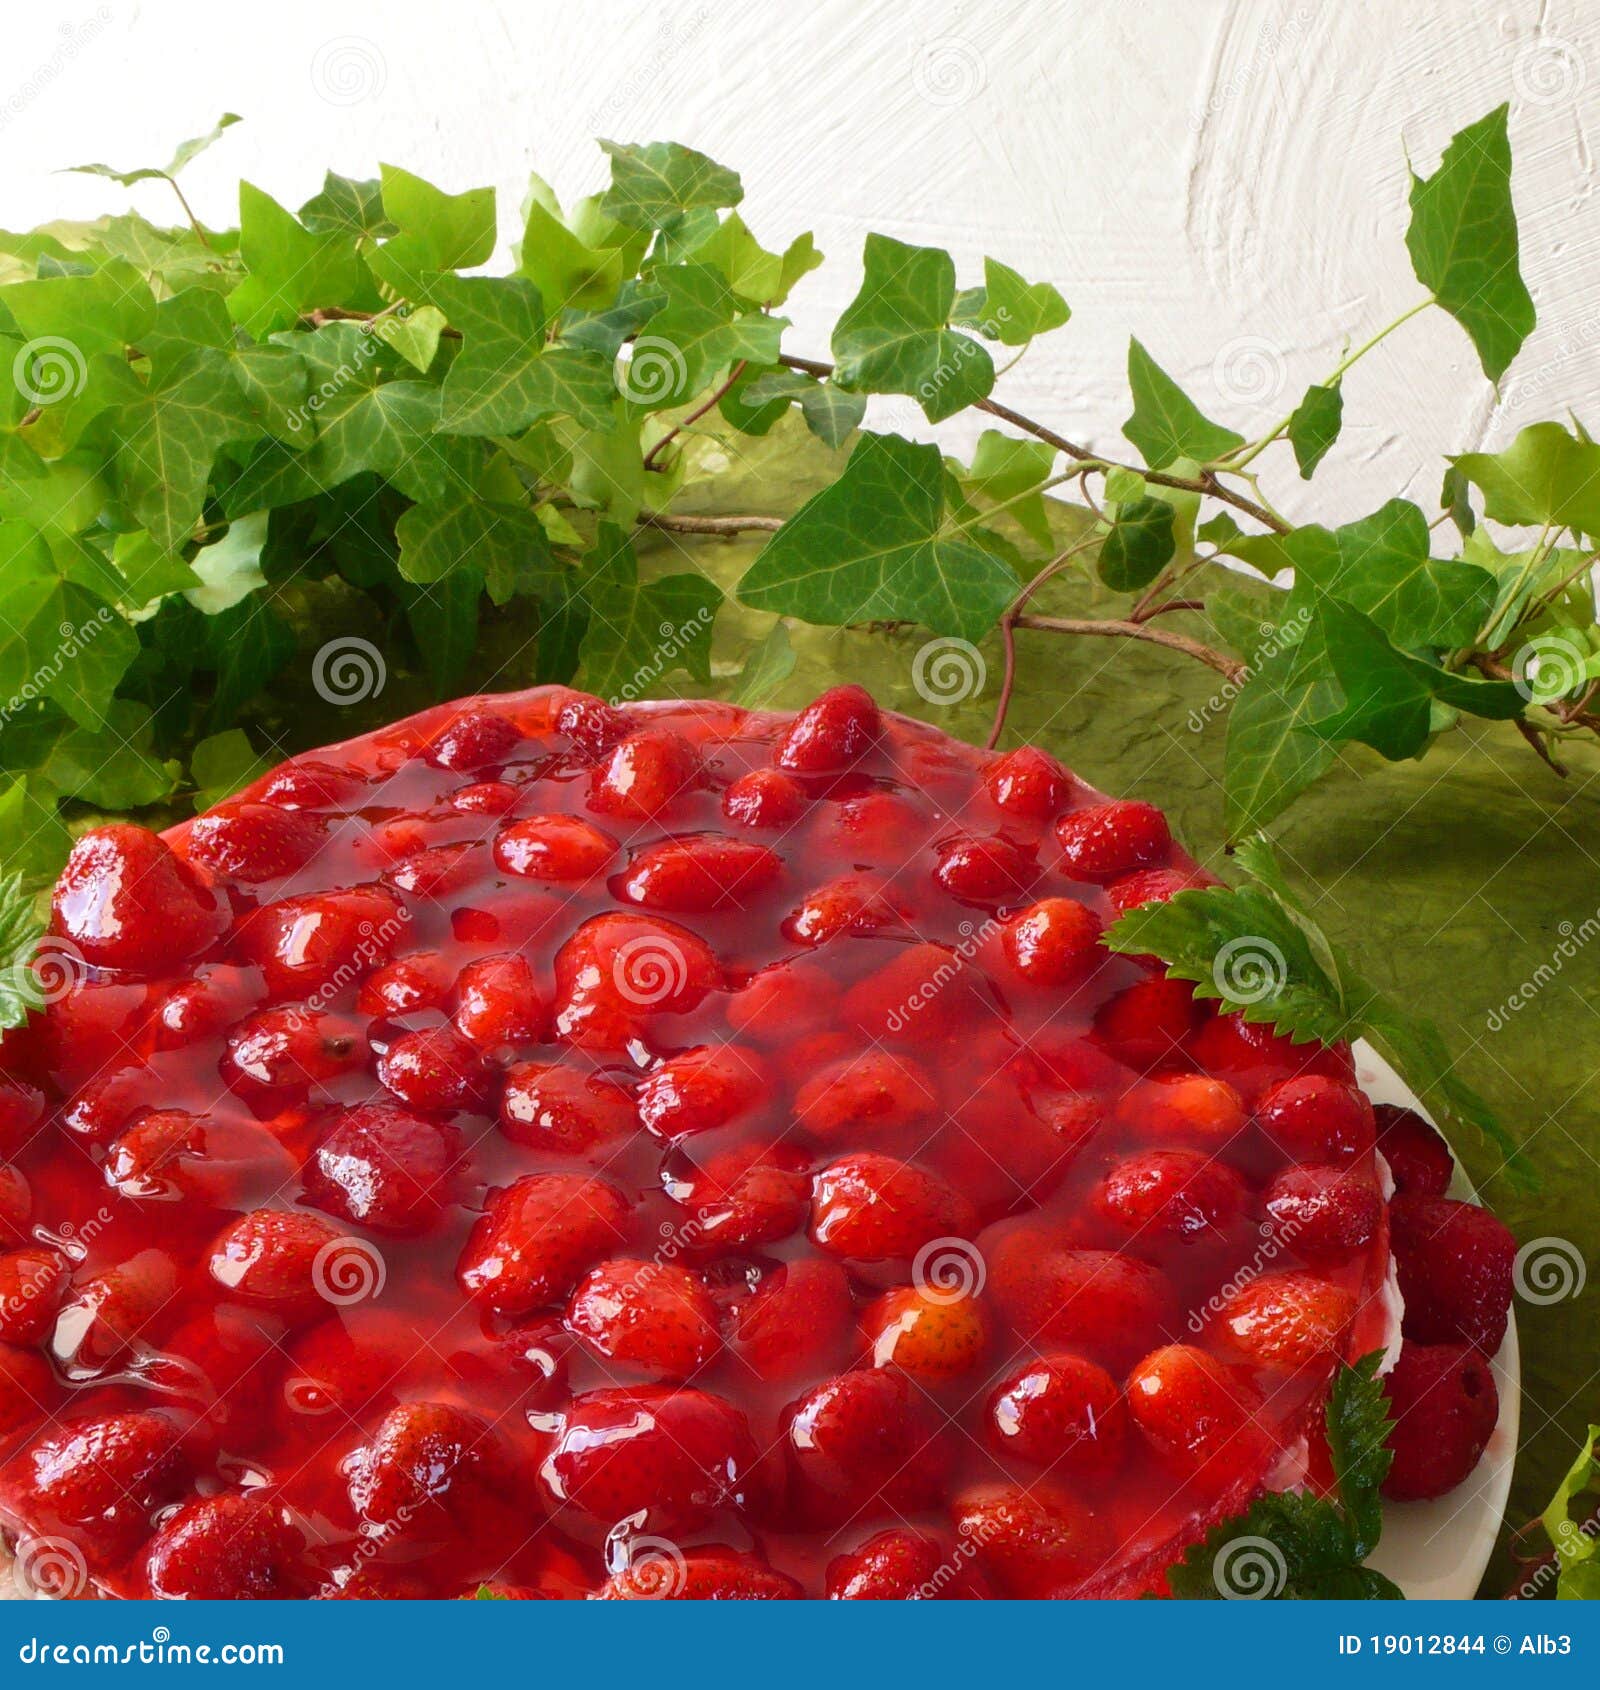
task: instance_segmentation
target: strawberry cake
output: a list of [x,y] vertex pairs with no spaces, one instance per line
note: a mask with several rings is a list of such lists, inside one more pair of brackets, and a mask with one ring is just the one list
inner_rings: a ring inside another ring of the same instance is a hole
[[162,835],[115,824],[82,835],[54,892],[48,1005],[0,1046],[0,1533],[34,1588],[61,1595],[196,1597],[839,1598],[1128,1596],[1164,1590],[1163,1570],[1208,1527],[1268,1488],[1327,1483],[1320,1417],[1338,1363],[1398,1345],[1396,1265],[1409,1342],[1389,1378],[1401,1417],[1394,1494],[1437,1495],[1470,1472],[1494,1419],[1486,1357],[1505,1329],[1511,1243],[1487,1213],[1446,1199],[1450,1154],[1420,1116],[1372,1109],[1345,1049],[1295,1044],[1199,1001],[1152,958],[1113,956],[1098,941],[1118,912],[1207,882],[1150,804],[1105,800],[1039,749],[979,753],[844,686],[790,717],[695,701],[616,708],[563,687],[468,699],[288,762],[234,798]]

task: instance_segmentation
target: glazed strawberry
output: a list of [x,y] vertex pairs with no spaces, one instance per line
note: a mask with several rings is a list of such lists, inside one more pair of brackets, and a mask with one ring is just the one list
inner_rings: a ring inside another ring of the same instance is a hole
[[1056,814],[1072,789],[1072,779],[1055,759],[1034,747],[1022,746],[998,758],[985,772],[984,784],[993,803],[1009,815],[1037,823],[1047,822]]
[[1222,1291],[1216,1325],[1219,1341],[1231,1353],[1263,1369],[1290,1372],[1299,1367],[1335,1360],[1344,1352],[1356,1311],[1356,1299],[1350,1291],[1308,1272],[1267,1273]]
[[887,958],[882,966],[847,992],[840,1008],[844,1021],[871,1039],[899,1038],[921,1043],[940,1040],[979,1015],[992,1000],[979,972],[967,969],[966,959],[950,947],[932,942],[882,946]]
[[1215,883],[1199,871],[1168,868],[1141,869],[1113,881],[1106,889],[1107,897],[1118,916],[1144,904],[1168,901],[1182,891],[1199,888]]
[[152,994],[147,984],[86,978],[31,1019],[30,1029],[37,1033],[41,1074],[62,1091],[74,1091],[128,1060],[138,1048],[152,1005]]
[[174,1259],[165,1251],[151,1247],[83,1279],[69,1294],[59,1310],[51,1347],[57,1361],[72,1374],[104,1369],[125,1356],[128,1346],[148,1332],[170,1305],[178,1284]]
[[214,1037],[243,1020],[261,996],[248,970],[220,963],[203,969],[194,978],[174,987],[162,999],[153,1017],[152,1032],[157,1049],[176,1049]]
[[304,1319],[324,1310],[328,1303],[330,1255],[344,1243],[337,1228],[323,1217],[300,1211],[259,1209],[242,1217],[215,1240],[209,1260],[210,1277],[224,1292],[240,1302],[270,1310],[290,1319]]
[[674,732],[651,729],[629,735],[610,754],[604,765],[597,769],[589,791],[589,807],[598,813],[627,820],[648,820],[667,812],[674,804],[687,798],[701,780],[698,758],[684,739]]
[[283,1404],[293,1415],[353,1417],[374,1402],[390,1405],[398,1391],[421,1384],[429,1349],[419,1345],[418,1334],[401,1319],[369,1303],[336,1309],[330,1317],[294,1337],[287,1350],[281,1393]]
[[370,1443],[347,1462],[350,1503],[361,1518],[379,1527],[411,1526],[416,1516],[426,1510],[441,1512],[463,1527],[469,1527],[486,1500],[486,1492],[500,1481],[496,1435],[481,1417],[453,1405],[431,1402],[408,1402],[390,1411],[378,1425]]
[[1035,1223],[1005,1226],[980,1241],[988,1265],[990,1294],[1019,1336],[1028,1344],[1082,1347],[1093,1355],[1125,1359],[1153,1346],[1176,1323],[1176,1300],[1171,1284],[1158,1269],[1134,1257],[1105,1251],[1068,1247]]
[[514,724],[501,715],[485,709],[472,709],[462,713],[442,731],[429,747],[426,754],[429,763],[460,773],[477,773],[500,767],[509,759],[523,738]]
[[1397,1191],[1409,1195],[1428,1197],[1444,1197],[1448,1191],[1455,1176],[1455,1160],[1445,1140],[1429,1122],[1410,1109],[1385,1104],[1375,1106],[1379,1151],[1389,1165]]
[[935,878],[952,897],[978,906],[1022,903],[1038,874],[1037,866],[1029,854],[1003,836],[966,835],[940,845]]
[[894,1529],[876,1533],[858,1548],[831,1560],[826,1570],[825,1593],[831,1600],[906,1600],[969,1596],[970,1581],[962,1578],[950,1550],[937,1539],[922,1532]]
[[1499,1422],[1499,1397],[1492,1371],[1482,1355],[1468,1346],[1416,1344],[1406,1341],[1395,1368],[1382,1380],[1392,1419],[1388,1442],[1394,1458],[1382,1488],[1385,1496],[1402,1501],[1426,1500],[1446,1494],[1464,1481],[1476,1466]]
[[167,1333],[154,1354],[143,1359],[142,1373],[146,1382],[174,1406],[197,1416],[184,1432],[184,1449],[198,1461],[213,1459],[218,1449],[249,1449],[267,1434],[281,1352],[262,1330],[266,1324],[256,1311],[223,1303],[204,1310]]
[[638,1114],[631,1097],[620,1085],[600,1074],[562,1065],[531,1062],[514,1065],[507,1071],[500,1103],[500,1127],[510,1141],[530,1149],[594,1159],[608,1152],[637,1128]]
[[841,1360],[852,1345],[855,1316],[848,1279],[837,1263],[802,1257],[775,1269],[761,1284],[737,1316],[732,1333],[735,1348],[762,1379],[789,1379],[826,1372],[831,1360]]
[[635,854],[618,887],[618,896],[643,907],[675,913],[691,913],[748,905],[780,877],[783,860],[769,848],[754,842],[708,836],[662,841]]
[[0,1445],[50,1411],[57,1398],[57,1388],[49,1368],[41,1356],[33,1351],[6,1343],[0,1345]]
[[588,761],[596,761],[624,737],[627,731],[627,720],[621,712],[597,697],[573,692],[559,708],[555,723],[558,732],[568,737],[575,752]]
[[0,1483],[0,1503],[14,1514],[25,1509],[37,1535],[58,1535],[98,1555],[124,1555],[149,1532],[152,1512],[174,1499],[185,1481],[186,1464],[179,1446],[177,1423],[163,1413],[142,1411],[100,1416],[53,1429],[13,1462]]
[[1030,985],[1045,990],[1061,990],[1078,984],[1104,954],[1099,948],[1100,922],[1085,906],[1067,898],[1047,898],[1025,909],[1004,927],[1002,941],[1005,957],[1017,974]]
[[1202,1152],[1188,1149],[1148,1150],[1122,1158],[1108,1171],[1096,1191],[1094,1200],[1100,1213],[1131,1238],[1147,1233],[1166,1234],[1187,1241],[1206,1239],[1215,1241],[1243,1213],[1249,1194],[1238,1173]]
[[1118,1383],[1098,1365],[1076,1353],[1060,1351],[1037,1357],[1014,1370],[993,1389],[986,1407],[987,1432],[998,1450],[1054,1472],[1105,1476],[1116,1471],[1122,1460],[1127,1434],[1126,1413]]
[[868,1306],[861,1321],[873,1366],[892,1367],[932,1387],[972,1373],[984,1361],[991,1331],[980,1296],[934,1285],[912,1285],[889,1290]]
[[23,1082],[0,1078],[0,1155],[14,1155],[24,1144],[45,1117],[45,1097],[36,1088]]
[[807,800],[804,790],[796,780],[776,769],[757,769],[742,776],[725,790],[722,801],[722,812],[729,821],[744,827],[763,830],[775,830],[791,827],[805,811]]
[[786,917],[781,927],[785,937],[797,945],[819,946],[844,934],[860,934],[904,927],[904,913],[891,891],[875,878],[850,874],[816,888]]
[[439,952],[420,952],[397,959],[363,980],[357,996],[357,1007],[360,1013],[371,1017],[404,1016],[442,1007],[448,999],[453,985],[453,973],[446,959]]
[[1055,831],[1061,850],[1061,870],[1073,879],[1104,883],[1114,881],[1136,870],[1164,865],[1172,846],[1171,835],[1164,815],[1152,805],[1134,801],[1116,801],[1073,811],[1057,820]]
[[146,1554],[146,1571],[152,1594],[163,1599],[257,1600],[291,1598],[303,1594],[311,1574],[304,1560],[305,1535],[285,1519],[283,1512],[259,1496],[227,1492],[188,1503],[163,1523]]
[[458,1110],[485,1111],[491,1107],[499,1084],[496,1075],[477,1048],[450,1027],[433,1027],[401,1035],[380,1055],[375,1070],[380,1081],[398,1100],[417,1110],[439,1112]]
[[598,916],[584,922],[558,952],[555,959],[555,1027],[559,1037],[584,1047],[621,1048],[646,1017],[691,1011],[720,980],[721,970],[715,954],[701,937],[659,917],[616,913]]
[[1338,1265],[1367,1250],[1379,1233],[1384,1217],[1384,1200],[1370,1172],[1324,1164],[1299,1164],[1279,1172],[1265,1190],[1264,1204],[1276,1241],[1310,1261],[1326,1265]]
[[572,1399],[539,1474],[551,1497],[606,1529],[637,1516],[638,1527],[654,1534],[696,1529],[720,1510],[742,1510],[760,1494],[757,1448],[743,1413],[721,1397],[696,1389],[661,1387],[597,1390]]
[[60,1123],[67,1132],[97,1144],[104,1144],[141,1113],[154,1093],[156,1084],[153,1070],[144,1062],[133,1062],[106,1071],[83,1087],[61,1113]]
[[1471,1343],[1492,1356],[1505,1336],[1512,1291],[1516,1244],[1508,1229],[1486,1209],[1452,1199],[1402,1195],[1391,1203],[1392,1242],[1405,1309],[1404,1330],[1408,1340],[1426,1344]]
[[268,1130],[252,1123],[191,1115],[184,1111],[168,1110],[142,1114],[109,1146],[104,1167],[105,1180],[125,1197],[160,1202],[187,1200],[197,1205],[228,1207],[246,1182],[261,1181],[276,1187],[293,1178],[296,1162]]
[[33,1208],[31,1189],[26,1178],[18,1168],[0,1163],[0,1248],[8,1248],[26,1239]]
[[520,795],[518,786],[505,781],[493,780],[470,784],[458,789],[450,795],[449,801],[452,809],[465,814],[496,816],[508,814],[517,804]]
[[830,1065],[800,1087],[795,1097],[794,1116],[797,1125],[820,1143],[842,1143],[854,1138],[881,1143],[929,1116],[938,1101],[920,1066],[887,1051],[875,1049]]
[[40,1342],[52,1327],[69,1279],[69,1267],[64,1258],[54,1251],[39,1245],[0,1253],[0,1341],[26,1347]]
[[527,958],[511,954],[481,958],[464,966],[456,979],[454,1024],[463,1037],[482,1050],[490,1051],[506,1045],[535,1042],[544,1036],[549,1020],[549,1003]]
[[917,1165],[879,1154],[863,1152],[836,1159],[814,1177],[810,1236],[817,1246],[835,1256],[862,1261],[912,1257],[921,1246],[936,1238],[966,1236],[974,1230],[976,1217],[969,1201],[936,1175]]
[[1269,1024],[1247,1022],[1239,1014],[1209,1015],[1190,1041],[1189,1052],[1194,1064],[1233,1083],[1249,1104],[1271,1085],[1296,1075],[1317,1074],[1347,1084],[1355,1082],[1354,1067],[1347,1047],[1325,1047],[1312,1042],[1295,1042],[1275,1032]]
[[1286,1080],[1268,1090],[1257,1104],[1257,1117],[1263,1130],[1289,1156],[1301,1160],[1344,1162],[1369,1151],[1374,1143],[1375,1129],[1372,1107],[1360,1089],[1316,1074]]
[[883,1511],[910,1513],[931,1506],[948,1474],[953,1459],[935,1414],[904,1374],[891,1370],[859,1370],[838,1375],[813,1387],[785,1411],[788,1458],[806,1515],[820,1521],[843,1522]]
[[1139,1362],[1127,1378],[1126,1399],[1132,1424],[1159,1459],[1178,1476],[1198,1481],[1208,1489],[1222,1490],[1256,1469],[1267,1436],[1261,1399],[1241,1374],[1231,1370],[1210,1353],[1190,1345],[1173,1345],[1154,1351]]
[[594,1594],[598,1600],[790,1600],[803,1598],[805,1590],[793,1579],[748,1556],[714,1547],[679,1552],[676,1556],[659,1554],[641,1556],[606,1581]]
[[290,875],[310,863],[326,837],[326,826],[315,815],[261,803],[240,803],[223,806],[194,820],[187,842],[188,858],[223,877],[252,885]]
[[340,982],[353,981],[390,960],[406,928],[408,915],[389,892],[377,887],[357,887],[347,891],[325,892],[287,899],[261,907],[240,926],[237,942],[243,955],[261,969],[270,993],[279,997],[303,997]]
[[1175,979],[1149,978],[1128,986],[1102,1004],[1095,1017],[1095,1033],[1113,1055],[1130,1067],[1147,1070],[1173,1062],[1178,1056],[1198,1017],[1189,984]]
[[826,692],[801,711],[775,751],[775,760],[780,768],[809,773],[828,772],[845,768],[865,754],[875,743],[882,729],[877,704],[863,688],[852,685],[836,687]]
[[809,1215],[811,1184],[809,1158],[795,1146],[748,1144],[712,1153],[701,1166],[690,1166],[682,1175],[664,1174],[669,1195],[692,1211],[691,1244],[708,1249],[740,1249],[781,1240],[804,1228]]
[[803,958],[770,965],[758,970],[727,997],[723,1010],[730,1029],[762,1045],[787,1044],[819,1029],[832,1018],[836,992],[831,976],[819,965]]
[[303,1092],[312,1086],[325,1084],[364,1065],[367,1054],[366,1040],[349,1017],[297,1008],[269,1010],[249,1018],[228,1032],[223,1077],[230,1083],[247,1091]]
[[531,879],[562,883],[585,883],[606,871],[620,850],[614,837],[581,818],[556,815],[538,815],[514,822],[503,828],[494,841],[494,860],[504,872]]
[[1112,1550],[1111,1534],[1089,1509],[1058,1484],[1036,1483],[1025,1489],[1013,1486],[989,1486],[958,1498],[954,1511],[958,1532],[976,1548],[980,1565],[1006,1596],[1035,1599],[1070,1593],[1072,1587],[1098,1571]]
[[518,1315],[565,1298],[585,1269],[615,1252],[626,1241],[628,1203],[614,1185],[592,1177],[563,1174],[526,1175],[492,1197],[468,1238],[456,1270],[464,1291],[501,1314]]
[[119,824],[91,829],[76,840],[52,898],[52,933],[72,943],[85,961],[98,967],[150,976],[173,970],[211,946],[225,929],[226,909],[218,895],[176,856],[165,840],[136,826]]
[[656,1067],[643,1081],[637,1095],[638,1118],[649,1131],[668,1141],[728,1125],[751,1111],[770,1090],[771,1083],[760,1060],[751,1052],[732,1044],[695,1047]]
[[408,1235],[425,1229],[435,1221],[449,1195],[451,1177],[461,1157],[460,1138],[454,1127],[376,1102],[345,1111],[325,1130],[305,1168],[306,1199],[333,1216],[380,1231]]
[[1158,1074],[1132,1088],[1117,1105],[1116,1117],[1146,1139],[1201,1148],[1214,1154],[1226,1150],[1241,1133],[1245,1124],[1245,1112],[1239,1094],[1225,1082],[1205,1076],[1189,1074]]
[[260,789],[262,801],[286,810],[346,810],[359,800],[366,779],[355,771],[311,758],[284,763],[268,777]]
[[693,1273],[671,1262],[616,1258],[593,1267],[578,1284],[567,1307],[567,1325],[601,1357],[659,1380],[683,1381],[707,1366],[721,1348],[716,1307],[702,1282]]

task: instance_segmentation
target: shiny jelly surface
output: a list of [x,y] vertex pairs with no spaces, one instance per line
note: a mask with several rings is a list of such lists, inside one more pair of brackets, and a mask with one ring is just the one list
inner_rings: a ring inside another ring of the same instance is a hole
[[1109,804],[1040,752],[981,753],[840,688],[794,718],[696,702],[624,708],[551,688],[460,702],[297,760],[163,840],[116,828],[81,843],[57,893],[53,1002],[0,1048],[0,1520],[21,1561],[48,1562],[62,1593],[340,1597],[468,1595],[1013,1596],[1139,1593],[1194,1536],[1266,1483],[1297,1479],[1335,1360],[1376,1346],[1388,1244],[1367,1108],[1343,1051],[1291,1045],[1214,1013],[1149,959],[1112,956],[1097,939],[1119,910],[1205,882],[1150,806]]

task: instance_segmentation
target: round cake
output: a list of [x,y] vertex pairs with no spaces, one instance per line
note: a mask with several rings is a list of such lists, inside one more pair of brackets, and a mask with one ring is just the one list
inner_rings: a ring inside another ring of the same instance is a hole
[[37,1588],[130,1597],[748,1597],[1057,1597],[1157,1593],[1181,1550],[1265,1488],[1318,1482],[1320,1415],[1338,1363],[1394,1344],[1389,1179],[1347,1049],[1295,1044],[1205,1004],[1154,959],[1113,956],[1098,940],[1119,911],[1207,883],[1150,804],[1106,800],[1041,751],[977,752],[844,686],[790,717],[694,701],[617,707],[561,687],[464,700],[288,762],[236,797],[162,835],[114,824],[81,836],[58,886],[40,973],[49,1003],[0,1047],[0,1527]]

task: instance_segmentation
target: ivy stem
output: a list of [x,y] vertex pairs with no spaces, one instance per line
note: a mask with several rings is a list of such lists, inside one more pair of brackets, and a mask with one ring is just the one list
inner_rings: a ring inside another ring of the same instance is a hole
[[750,531],[774,532],[784,525],[785,518],[763,515],[734,515],[714,516],[678,515],[654,512],[641,512],[638,519],[640,524],[669,532],[731,536]]
[[211,242],[195,214],[175,177],[168,175],[164,179],[168,181],[196,237],[207,251],[212,251]]
[[[975,400],[972,408],[995,417],[1048,444],[1080,464],[1091,464],[1103,471],[1119,470],[1140,477],[1149,484],[1209,495],[1241,511],[1274,532],[1287,533],[1291,525],[1281,517],[1242,493],[1221,484],[1208,470],[1196,478],[1176,476],[1161,471],[1145,470],[1104,458],[993,398]],[[833,364],[780,352],[778,363],[825,380],[834,374]]]
[[672,426],[643,456],[642,467],[646,472],[654,471],[659,456],[674,439],[716,407],[735,385],[747,367],[747,361],[741,358],[732,367],[726,379],[710,394],[706,400]]
[[[1357,362],[1402,325],[1437,302],[1431,294],[1409,308],[1347,355],[1318,386],[1331,387]],[[1279,421],[1270,432],[1255,442],[1235,449],[1235,453],[1243,452],[1243,456],[1233,456],[1218,461],[1229,470],[1236,472],[1246,467],[1269,445],[1281,437],[1292,423],[1294,412]]]
[[1094,636],[1133,638],[1160,645],[1190,656],[1236,684],[1242,681],[1247,673],[1245,665],[1188,636],[1142,623],[1121,620],[1071,619],[1043,616],[1023,615],[1015,618],[1015,626],[1045,631]]

